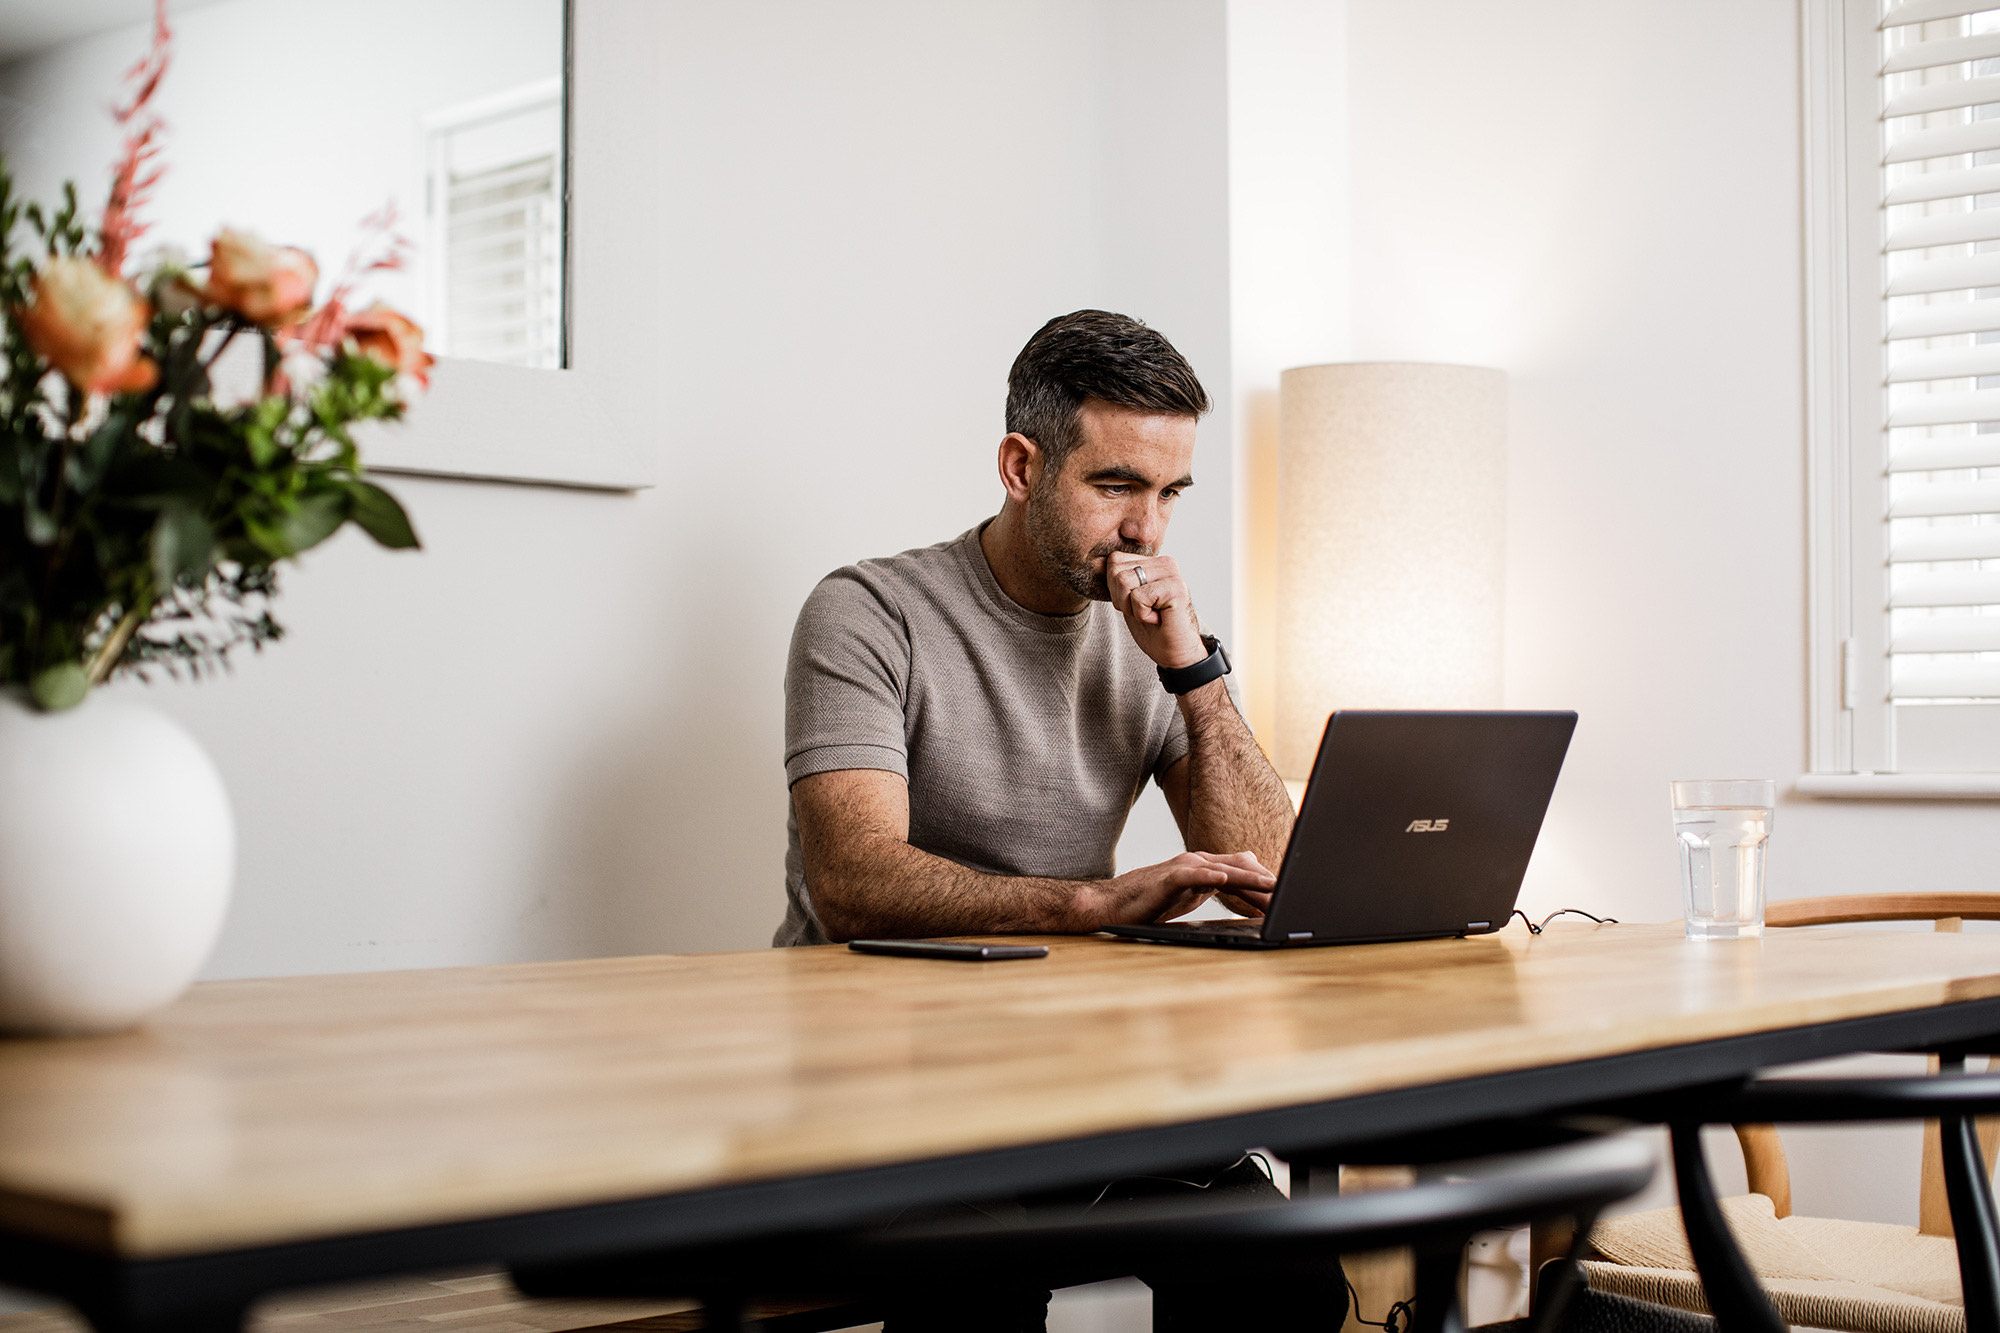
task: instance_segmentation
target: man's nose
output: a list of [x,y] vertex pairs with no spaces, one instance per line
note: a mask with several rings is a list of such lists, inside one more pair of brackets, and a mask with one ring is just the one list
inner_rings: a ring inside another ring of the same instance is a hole
[[1143,554],[1152,554],[1163,536],[1166,526],[1166,518],[1161,506],[1146,498],[1135,503],[1125,516],[1120,530],[1121,539],[1127,543],[1144,547]]

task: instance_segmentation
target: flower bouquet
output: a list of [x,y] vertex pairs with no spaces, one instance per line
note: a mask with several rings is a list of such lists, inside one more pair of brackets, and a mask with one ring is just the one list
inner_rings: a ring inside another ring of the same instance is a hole
[[[130,95],[114,112],[126,134],[106,205],[94,229],[80,216],[73,184],[56,210],[17,200],[4,158],[0,158],[0,685],[20,688],[41,710],[69,709],[110,676],[154,666],[201,675],[243,644],[257,649],[283,633],[269,613],[278,564],[319,544],[351,521],[386,548],[415,548],[419,544],[401,504],[366,477],[351,430],[357,421],[398,419],[431,367],[417,325],[383,305],[354,309],[356,286],[369,271],[400,267],[405,253],[388,210],[367,222],[368,238],[324,300],[314,303],[319,273],[311,256],[224,228],[200,264],[164,253],[127,271],[141,208],[158,180],[158,118],[145,110],[166,68],[170,43],[162,0],[150,53],[127,75]],[[226,369],[246,371],[232,390]]]
[[196,675],[281,635],[269,611],[278,567],[353,522],[386,548],[418,546],[402,506],[364,474],[352,430],[357,422],[397,419],[430,370],[418,327],[386,306],[355,309],[354,290],[369,271],[400,266],[404,250],[385,211],[327,296],[315,303],[318,269],[307,254],[224,228],[200,263],[166,254],[128,265],[142,206],[157,183],[158,118],[145,111],[169,61],[165,0],[158,0],[151,51],[128,74],[130,93],[114,111],[126,134],[107,201],[94,227],[80,215],[73,185],[53,212],[16,198],[7,164],[0,158],[0,951],[0,1031],[52,1034],[119,1030],[175,998],[195,976],[222,929],[235,865],[234,817],[221,775],[193,737],[167,716],[131,698],[86,698],[97,683],[151,666]]

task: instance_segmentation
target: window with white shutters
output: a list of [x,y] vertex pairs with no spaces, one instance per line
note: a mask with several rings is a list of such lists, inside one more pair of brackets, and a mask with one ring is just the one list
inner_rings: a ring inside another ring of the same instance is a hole
[[426,117],[428,188],[431,317],[438,346],[446,355],[547,369],[561,364],[563,226],[561,89],[553,79]]
[[1813,483],[1813,774],[1799,785],[1818,794],[2000,796],[2000,0],[1805,0],[1809,406]]

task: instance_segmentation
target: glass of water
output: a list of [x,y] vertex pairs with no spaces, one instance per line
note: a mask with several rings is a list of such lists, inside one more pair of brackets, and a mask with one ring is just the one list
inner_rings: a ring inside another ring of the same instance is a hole
[[1766,779],[1680,780],[1671,783],[1674,823],[1678,840],[1686,935],[1692,939],[1731,939],[1760,937],[1763,933],[1765,912],[1765,855],[1775,802],[1775,781]]

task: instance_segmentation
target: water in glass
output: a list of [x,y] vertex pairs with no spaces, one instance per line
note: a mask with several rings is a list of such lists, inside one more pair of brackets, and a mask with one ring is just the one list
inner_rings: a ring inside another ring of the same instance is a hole
[[1762,936],[1764,913],[1764,864],[1772,810],[1761,806],[1692,806],[1674,809],[1674,824],[1679,844],[1687,935],[1691,938],[1730,939]]

